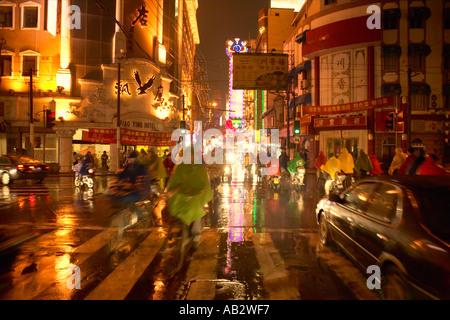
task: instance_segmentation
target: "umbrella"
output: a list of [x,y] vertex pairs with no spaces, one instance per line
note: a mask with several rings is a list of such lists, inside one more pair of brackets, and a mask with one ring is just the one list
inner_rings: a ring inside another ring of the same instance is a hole
[[86,148],[78,152],[80,154],[84,156],[85,155],[86,155],[90,150],[91,154],[95,154],[96,153],[95,149],[90,148]]

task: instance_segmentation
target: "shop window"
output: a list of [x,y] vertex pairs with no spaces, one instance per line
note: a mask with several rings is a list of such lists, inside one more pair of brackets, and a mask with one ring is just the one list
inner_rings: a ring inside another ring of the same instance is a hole
[[5,3],[0,4],[0,28],[6,28],[13,29],[14,27],[14,4]]

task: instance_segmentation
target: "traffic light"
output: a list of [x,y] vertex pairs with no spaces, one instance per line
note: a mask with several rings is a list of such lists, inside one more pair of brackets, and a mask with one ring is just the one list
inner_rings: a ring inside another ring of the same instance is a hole
[[183,136],[186,132],[186,121],[180,121],[180,131]]
[[45,110],[46,120],[46,127],[49,128],[53,128],[51,127],[55,126],[55,112],[53,112],[50,110]]
[[301,132],[301,125],[300,120],[294,120],[294,135],[299,135]]
[[394,112],[390,112],[386,117],[386,129],[390,131],[393,131],[394,129],[394,119],[395,115]]

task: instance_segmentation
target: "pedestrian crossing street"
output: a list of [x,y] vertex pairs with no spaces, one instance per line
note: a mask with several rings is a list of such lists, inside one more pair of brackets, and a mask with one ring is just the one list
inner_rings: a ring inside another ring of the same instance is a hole
[[[227,284],[231,287],[235,287],[239,284],[243,287],[249,287],[244,279],[218,277],[221,249],[221,241],[224,237],[224,230],[216,229],[204,229],[199,247],[185,267],[172,278],[163,277],[161,270],[160,263],[166,232],[165,228],[151,228],[144,230],[128,230],[124,236],[124,244],[114,252],[109,251],[111,243],[117,236],[117,228],[79,228],[76,233],[94,234],[84,241],[74,245],[67,240],[73,237],[75,230],[58,228],[52,230],[50,225],[47,230],[42,229],[34,238],[23,243],[16,254],[16,259],[9,268],[9,272],[0,276],[0,300],[120,300],[129,299],[174,300],[178,299],[197,300],[217,300],[217,290]],[[250,240],[245,243],[246,248],[252,250],[257,258],[258,271],[262,279],[259,285],[268,289],[260,299],[281,300],[296,300],[301,298],[294,283],[289,281],[289,276],[281,257],[267,233],[253,233]],[[72,266],[80,267],[80,289],[70,289],[69,282],[76,280],[75,274],[67,270]],[[231,254],[226,252],[225,264],[230,264]],[[245,299],[249,293],[236,297],[229,299]],[[235,268],[234,273],[242,272]]]

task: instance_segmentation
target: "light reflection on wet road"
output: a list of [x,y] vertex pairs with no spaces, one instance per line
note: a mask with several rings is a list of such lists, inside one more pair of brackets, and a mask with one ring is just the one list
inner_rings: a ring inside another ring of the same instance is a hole
[[[73,188],[71,177],[49,177],[43,185],[16,184],[9,187],[3,187],[0,192],[0,225],[24,229],[34,236],[19,246],[18,250],[2,259],[0,266],[0,299],[84,299],[97,287],[101,286],[119,266],[133,257],[132,253],[139,252],[141,243],[151,235],[164,234],[164,225],[159,228],[135,227],[125,233],[119,250],[111,252],[107,226],[111,220],[112,205],[105,195],[113,176],[97,176],[94,191]],[[298,291],[298,299],[356,299],[351,291],[335,279],[334,273],[326,268],[331,253],[326,251],[323,259],[317,245],[317,228],[314,211],[318,198],[314,191],[313,180],[304,192],[269,192],[253,179],[238,179],[244,175],[235,174],[233,182],[218,185],[212,211],[204,219],[205,230],[210,230],[218,246],[212,267],[215,278],[201,281],[214,283],[215,293],[211,296],[216,299],[270,299],[273,288],[266,282],[270,275],[265,274],[257,247],[261,235],[265,235],[274,251],[271,259],[281,266],[281,272],[286,272],[288,279]],[[194,291],[196,280],[184,278],[191,272],[188,265],[172,279],[165,278],[160,267],[161,252],[145,262],[143,270],[135,274],[135,283],[132,288],[123,298],[130,299],[177,299],[188,296]],[[68,270],[69,265],[79,265],[83,273],[81,290],[71,290],[67,288]]]

